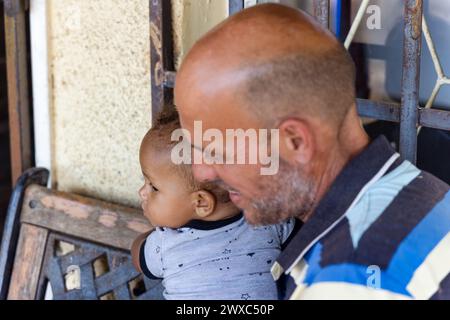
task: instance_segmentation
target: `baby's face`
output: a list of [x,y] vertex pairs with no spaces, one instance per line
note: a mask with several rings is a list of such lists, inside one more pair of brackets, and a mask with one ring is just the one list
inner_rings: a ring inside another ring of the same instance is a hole
[[178,228],[187,223],[194,218],[194,213],[191,195],[191,191],[187,189],[186,182],[175,171],[174,165],[170,161],[170,156],[162,154],[164,152],[159,152],[144,144],[141,148],[140,153],[140,162],[145,181],[139,192],[142,207],[144,214],[149,220],[153,226],[158,227]]

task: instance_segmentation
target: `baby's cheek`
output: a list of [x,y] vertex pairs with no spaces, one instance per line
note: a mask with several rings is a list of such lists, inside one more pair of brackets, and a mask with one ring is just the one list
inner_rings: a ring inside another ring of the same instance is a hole
[[161,204],[161,199],[153,194],[154,193],[150,193],[147,200],[147,206],[150,214],[153,215],[159,215],[162,210],[164,210],[164,208]]
[[153,225],[155,224],[155,220],[157,220],[155,216],[153,208],[151,204],[147,203],[146,204],[144,208],[144,215]]

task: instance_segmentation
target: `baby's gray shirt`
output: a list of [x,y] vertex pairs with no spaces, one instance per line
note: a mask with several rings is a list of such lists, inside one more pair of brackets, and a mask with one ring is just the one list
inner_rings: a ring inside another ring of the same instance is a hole
[[255,227],[248,224],[242,214],[226,220],[210,222],[196,220],[178,229],[162,228],[156,228],[147,238],[141,249],[141,268],[146,276],[153,278],[162,278],[165,299],[182,300],[278,300],[278,293],[276,284],[269,270],[281,251],[281,245],[289,236],[295,224],[293,219],[281,224],[268,226]]

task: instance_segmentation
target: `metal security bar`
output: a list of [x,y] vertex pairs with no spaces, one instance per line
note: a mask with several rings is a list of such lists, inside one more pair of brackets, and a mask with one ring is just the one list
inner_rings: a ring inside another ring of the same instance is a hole
[[152,109],[152,122],[156,121],[156,117],[165,105],[173,100],[173,94],[172,89],[174,86],[174,79],[175,79],[173,55],[172,26],[171,1],[167,0],[150,0],[150,34],[151,46],[150,50],[151,68]]
[[[360,115],[376,119],[400,123],[400,154],[415,164],[417,155],[417,136],[422,126],[439,129],[450,130],[450,112],[430,109],[442,85],[450,84],[450,79],[445,76],[423,13],[423,0],[406,0],[404,12],[403,69],[401,97],[401,104],[377,102],[358,98],[358,110]],[[435,86],[424,108],[419,106],[419,92],[420,64],[422,31],[425,37],[427,45],[430,51],[434,66],[438,75]],[[361,21],[358,14],[365,12],[371,0],[363,0],[345,42],[346,49],[350,45]]]
[[407,0],[405,4],[404,23],[403,58],[403,70],[401,94],[400,132],[400,153],[407,159],[415,163],[417,155],[417,132],[418,122],[419,100],[420,61],[421,53],[421,26],[423,11],[423,4],[422,0]]
[[[404,158],[415,163],[417,154],[417,135],[421,127],[426,127],[450,131],[450,111],[431,109],[441,86],[450,84],[450,80],[444,73],[425,19],[423,15],[423,0],[404,0],[403,62],[401,92],[401,103],[378,102],[365,99],[357,99],[358,112],[360,116],[386,121],[400,123],[400,152]],[[426,42],[430,51],[437,74],[436,84],[424,108],[419,106],[419,90],[421,45],[422,31],[425,37]],[[329,28],[330,14],[330,0],[313,0],[313,10],[315,18],[324,26]],[[370,0],[362,0],[355,19],[352,23],[348,34],[345,38],[344,46],[348,49],[351,44],[361,22],[363,14],[370,4]],[[175,81],[175,72],[165,70],[162,87],[167,88],[173,88]],[[231,15],[243,9],[245,0],[229,0],[229,14]],[[160,110],[161,100],[152,100],[154,110]],[[153,6],[160,7],[163,3],[167,3],[171,1],[152,0]],[[159,22],[169,18],[160,16]],[[155,72],[152,76],[157,77]]]
[[431,55],[437,76],[435,86],[430,97],[427,102],[425,106],[426,109],[431,108],[441,87],[444,85],[450,85],[450,79],[445,75],[441,65],[440,60],[435,48],[434,42],[428,28],[427,21],[423,15],[422,27],[426,42]]
[[314,14],[316,18],[323,27],[328,28],[329,28],[330,6],[330,0],[314,0],[313,5],[314,10]]

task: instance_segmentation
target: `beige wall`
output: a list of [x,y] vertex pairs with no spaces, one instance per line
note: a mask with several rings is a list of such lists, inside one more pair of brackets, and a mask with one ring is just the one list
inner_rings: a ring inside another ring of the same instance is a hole
[[120,0],[50,0],[49,4],[50,36],[50,53],[52,85],[53,180],[60,190],[74,192],[129,205],[137,205],[136,193],[140,183],[140,170],[138,160],[138,149],[140,140],[149,126],[151,119],[149,48],[148,14],[149,0],[124,1]]
[[[151,123],[149,36],[149,0],[48,0],[49,30],[49,54],[51,82],[52,168],[54,185],[60,190],[82,194],[135,207],[138,203],[137,191],[142,181],[138,159],[139,142]],[[178,62],[197,38],[227,16],[228,0],[173,0],[174,25],[176,54]]]

